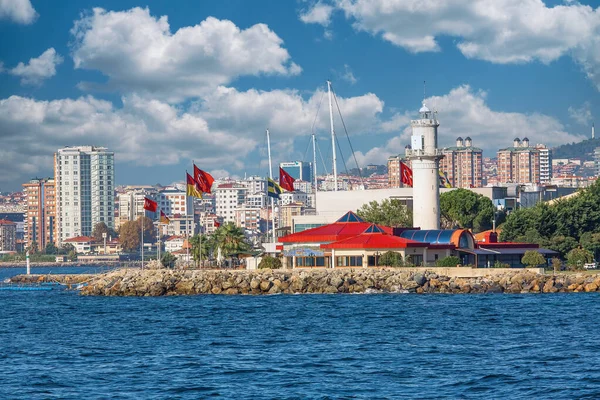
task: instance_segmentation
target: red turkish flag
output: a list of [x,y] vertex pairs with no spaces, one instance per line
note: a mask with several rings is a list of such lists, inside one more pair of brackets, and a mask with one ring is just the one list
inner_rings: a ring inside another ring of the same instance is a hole
[[154,201],[146,197],[144,199],[144,209],[151,212],[156,212],[157,210],[157,202]]
[[401,182],[412,187],[413,185],[413,176],[411,168],[402,162],[400,162],[400,170]]
[[215,218],[214,223],[215,228],[219,228],[221,225],[221,223],[217,220]]
[[211,189],[214,179],[210,174],[200,169],[194,164],[194,179],[200,188],[201,192],[206,193],[211,193]]
[[294,189],[293,183],[296,180],[284,170],[280,167],[279,170],[279,186],[285,190],[293,193]]

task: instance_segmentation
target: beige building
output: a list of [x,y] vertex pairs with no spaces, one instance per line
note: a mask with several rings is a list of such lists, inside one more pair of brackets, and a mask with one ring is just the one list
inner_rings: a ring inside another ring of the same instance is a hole
[[25,193],[24,234],[25,246],[28,247],[35,243],[38,250],[43,250],[50,243],[56,244],[56,236],[58,228],[56,218],[56,207],[55,184],[54,180],[50,178],[44,179],[34,179],[22,185]]
[[514,138],[513,147],[511,147],[499,150],[497,154],[498,158],[498,183],[540,184],[540,150],[529,146],[529,141],[526,137],[522,141],[518,138]]
[[0,220],[0,252],[12,252],[16,251],[16,223],[6,220]]
[[440,170],[447,176],[448,180],[452,187],[461,188],[482,187],[483,167],[483,153],[482,149],[472,146],[472,141],[470,137],[463,139],[459,136],[456,140],[456,147],[443,148],[442,152],[444,156],[440,163]]
[[389,188],[396,188],[405,187],[401,180],[400,169],[400,163],[402,162],[406,165],[410,167],[411,166],[410,161],[404,156],[399,155],[389,157],[388,162],[388,180]]
[[305,208],[304,204],[300,202],[292,203],[280,206],[280,220],[281,222],[280,227],[291,227],[293,223],[293,217],[301,215],[304,208]]

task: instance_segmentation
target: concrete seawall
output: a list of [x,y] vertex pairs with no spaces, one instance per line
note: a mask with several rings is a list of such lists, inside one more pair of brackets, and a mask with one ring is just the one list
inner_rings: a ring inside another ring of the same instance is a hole
[[[151,296],[205,294],[254,294],[305,293],[363,293],[367,292],[442,293],[545,293],[568,292],[593,292],[600,291],[600,274],[591,274],[544,275],[524,270],[516,270],[491,276],[466,277],[450,277],[442,275],[437,270],[376,269],[358,269],[268,270],[155,270],[121,269],[98,275],[76,279],[87,284],[79,291],[83,295],[120,296]],[[21,282],[23,278],[20,276],[13,278],[13,282]],[[61,281],[60,277],[54,280]]]

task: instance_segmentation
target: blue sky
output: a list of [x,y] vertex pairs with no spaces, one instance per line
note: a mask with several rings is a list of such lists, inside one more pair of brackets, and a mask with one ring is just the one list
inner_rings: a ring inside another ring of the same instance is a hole
[[[519,0],[475,1],[441,0],[435,3],[412,0],[233,1],[70,1],[2,0],[0,10],[0,191],[19,190],[20,184],[35,176],[51,176],[53,151],[66,145],[94,145],[107,147],[116,153],[116,180],[118,184],[166,184],[182,179],[192,160],[217,176],[267,174],[264,129],[271,129],[275,162],[311,158],[306,152],[313,121],[328,171],[331,163],[325,80],[332,81],[359,163],[385,164],[389,155],[398,154],[409,141],[409,122],[420,106],[426,79],[426,103],[438,111],[440,143],[451,146],[457,136],[468,136],[490,156],[499,148],[509,146],[515,136],[554,146],[586,137],[600,106],[600,14],[598,2]],[[349,168],[355,166],[339,118],[335,127]]]

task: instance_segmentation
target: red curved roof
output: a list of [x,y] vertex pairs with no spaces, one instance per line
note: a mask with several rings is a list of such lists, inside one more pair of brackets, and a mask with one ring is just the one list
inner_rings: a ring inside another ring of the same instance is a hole
[[375,232],[373,233],[362,233],[356,236],[334,242],[327,244],[321,244],[320,248],[327,249],[389,249],[415,247],[428,247],[429,243],[420,242],[407,239],[396,236],[386,233]]
[[[314,228],[284,236],[278,239],[280,243],[318,243],[333,242],[353,237],[359,235],[369,228],[373,224],[365,222],[336,222],[334,223]],[[378,226],[387,233],[391,234],[393,229],[389,227]]]

